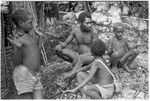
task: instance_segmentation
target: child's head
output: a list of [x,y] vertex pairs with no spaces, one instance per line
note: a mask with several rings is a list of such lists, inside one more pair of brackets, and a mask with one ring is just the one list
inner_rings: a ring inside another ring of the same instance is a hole
[[105,54],[106,46],[104,42],[99,39],[95,40],[92,44],[91,49],[91,53],[95,56],[101,57],[102,56]]
[[28,33],[33,27],[33,19],[31,14],[29,14],[31,13],[23,9],[18,9],[17,12],[16,10],[12,16],[12,21],[15,23],[16,27],[21,29],[25,32]]
[[113,30],[114,32],[116,37],[119,39],[123,38],[122,37],[123,32],[124,34],[124,25],[121,23],[116,23],[115,25],[114,23]]

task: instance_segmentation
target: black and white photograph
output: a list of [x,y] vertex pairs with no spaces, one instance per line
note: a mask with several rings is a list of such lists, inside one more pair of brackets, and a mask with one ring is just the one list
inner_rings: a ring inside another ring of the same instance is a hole
[[39,1],[7,1],[3,0],[0,1],[1,25],[1,69],[0,67],[1,74],[0,79],[1,77],[1,99],[35,99],[54,100],[58,99],[79,100],[87,100],[95,99],[99,100],[103,99],[110,100],[149,100],[149,62],[148,55],[149,49],[148,45],[149,27],[149,1],[103,1],[99,0],[93,1],[55,1],[51,0]]

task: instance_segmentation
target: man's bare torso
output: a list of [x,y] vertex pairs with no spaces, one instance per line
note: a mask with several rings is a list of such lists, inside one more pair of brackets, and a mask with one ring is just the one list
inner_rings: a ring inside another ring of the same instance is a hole
[[78,50],[79,54],[83,54],[89,52],[90,52],[90,46],[93,41],[93,35],[92,31],[88,32],[89,33],[83,32],[82,33],[79,26],[78,28],[77,28],[74,30],[75,36],[76,41],[78,46]]

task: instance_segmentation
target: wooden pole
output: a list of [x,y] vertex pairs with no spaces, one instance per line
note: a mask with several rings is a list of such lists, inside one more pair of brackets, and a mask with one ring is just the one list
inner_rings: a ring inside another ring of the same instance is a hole
[[[34,13],[32,2],[29,2],[29,6],[31,11],[33,15],[34,20],[33,24],[34,22],[34,26],[35,28],[38,24],[37,23],[37,17],[35,15],[35,11]],[[44,45],[42,43],[42,47],[41,51],[44,63],[45,63],[45,65],[48,63],[45,50]]]

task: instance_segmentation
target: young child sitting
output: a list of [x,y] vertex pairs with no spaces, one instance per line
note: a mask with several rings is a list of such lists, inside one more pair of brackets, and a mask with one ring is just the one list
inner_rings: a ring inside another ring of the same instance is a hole
[[[33,98],[38,99],[42,99],[42,89],[43,89],[42,85],[40,81],[40,77],[38,73],[39,68],[40,64],[40,55],[39,40],[33,36],[33,32],[32,34],[31,31],[33,28],[33,18],[29,12],[23,9],[18,9],[17,12],[16,10],[12,16],[12,19],[16,26],[16,31],[15,36],[10,36],[12,37],[7,39],[14,45],[14,66],[16,67],[13,73],[13,77],[14,83],[15,84],[19,99],[31,99]],[[19,37],[14,37],[17,36]],[[39,34],[38,32],[37,34]]]
[[134,64],[133,66],[133,60],[135,59],[138,54],[136,50],[132,50],[137,47],[138,47],[138,45],[131,48],[130,46],[129,48],[129,46],[126,39],[123,38],[122,35],[124,32],[124,27],[122,23],[117,23],[115,24],[114,24],[113,28],[115,36],[111,39],[109,40],[109,44],[107,54],[110,55],[110,59],[111,67],[117,65],[119,65],[120,68],[120,66],[123,67],[126,71],[130,72],[133,72],[134,70],[130,68],[133,68]]
[[77,87],[71,90],[67,90],[63,93],[74,92],[78,91],[77,90],[81,89],[82,93],[86,95],[92,99],[101,99],[99,98],[106,99],[111,98],[113,94],[115,89],[115,85],[114,82],[115,78],[114,76],[109,69],[109,68],[106,62],[103,57],[103,56],[105,53],[106,47],[105,43],[98,39],[93,42],[91,46],[91,52],[93,55],[95,59],[94,60],[91,67],[90,66],[89,72],[85,72],[81,71],[77,73],[76,77],[78,82],[79,83]]

